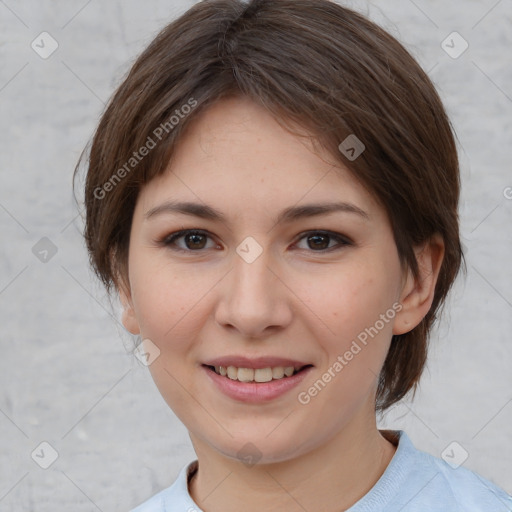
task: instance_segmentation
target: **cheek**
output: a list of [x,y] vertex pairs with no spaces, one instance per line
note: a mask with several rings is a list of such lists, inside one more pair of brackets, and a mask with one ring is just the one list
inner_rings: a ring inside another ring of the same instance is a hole
[[[381,314],[385,314],[388,309],[392,307],[396,296],[396,279],[395,272],[388,268],[380,268],[379,262],[374,263],[370,262],[347,266],[331,273],[327,276],[313,280],[303,288],[307,298],[307,303],[322,321],[324,327],[330,334],[334,344],[343,342],[356,337],[359,333],[372,326],[379,320]],[[383,329],[379,322],[379,331]]]
[[188,268],[172,266],[162,258],[147,256],[134,257],[131,274],[133,301],[142,336],[153,339],[160,345],[160,350],[169,350],[170,346],[175,350],[179,350],[181,345],[193,334],[194,326],[200,325],[195,320],[201,310],[201,298],[215,285],[215,278],[207,273],[194,271]]
[[[326,358],[322,362],[322,371],[330,373],[325,379],[338,383],[330,387],[338,389],[338,393],[333,393],[333,400],[339,404],[347,400],[347,395],[354,396],[367,392],[374,385],[387,353],[392,335],[393,323],[396,312],[394,307],[396,296],[396,272],[388,267],[384,268],[377,262],[369,262],[346,267],[338,272],[332,273],[328,279],[322,279],[323,286],[309,286],[308,299],[309,305],[322,321],[310,324],[321,345]],[[339,386],[343,386],[343,392],[339,393]]]
[[147,258],[134,259],[132,277],[133,281],[132,290],[134,305],[142,339],[148,339],[158,347],[159,355],[149,367],[153,379],[161,395],[174,412],[185,424],[189,424],[193,415],[190,405],[191,395],[197,396],[190,370],[197,360],[196,354],[199,340],[201,336],[200,330],[207,312],[208,294],[218,280],[209,274],[191,271]]

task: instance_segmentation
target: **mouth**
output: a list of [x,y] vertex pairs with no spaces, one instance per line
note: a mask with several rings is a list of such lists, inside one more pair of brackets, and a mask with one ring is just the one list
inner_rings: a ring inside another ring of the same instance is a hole
[[248,359],[244,357],[227,357],[209,361],[201,366],[206,376],[213,385],[213,389],[219,391],[225,396],[240,403],[260,405],[279,399],[286,400],[286,397],[291,397],[290,392],[306,379],[309,373],[314,370],[314,365],[287,359],[269,357],[254,359]]
[[235,381],[247,383],[266,383],[279,380],[284,380],[299,374],[314,365],[308,364],[297,366],[268,366],[260,368],[252,368],[231,366],[213,365],[203,364],[202,366],[222,377]]

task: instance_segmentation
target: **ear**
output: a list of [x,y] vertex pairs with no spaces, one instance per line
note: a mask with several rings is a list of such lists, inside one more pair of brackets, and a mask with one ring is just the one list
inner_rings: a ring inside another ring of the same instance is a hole
[[419,273],[418,277],[414,278],[411,271],[409,269],[403,285],[399,302],[403,308],[396,314],[393,330],[393,334],[397,335],[407,333],[417,326],[427,314],[431,307],[434,297],[435,289],[445,250],[443,239],[440,235],[436,234],[422,246],[415,248],[415,252]]
[[135,313],[131,296],[131,291],[125,284],[121,284],[118,286],[118,290],[121,303],[123,307],[122,320],[123,326],[132,334],[136,335],[140,334],[140,329]]

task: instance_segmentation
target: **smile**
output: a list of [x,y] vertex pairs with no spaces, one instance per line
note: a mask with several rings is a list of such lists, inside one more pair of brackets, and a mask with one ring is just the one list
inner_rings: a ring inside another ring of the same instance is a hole
[[210,382],[214,384],[214,388],[229,398],[236,401],[255,404],[269,402],[287,394],[299,385],[314,368],[312,364],[291,366],[266,366],[258,368],[247,368],[247,361],[245,366],[240,366],[213,364],[202,364],[203,371]]
[[306,365],[299,368],[296,368],[292,366],[283,367],[283,366],[260,368],[249,368],[230,366],[206,366],[213,371],[218,375],[242,382],[250,382],[263,383],[290,377],[297,373],[309,365]]

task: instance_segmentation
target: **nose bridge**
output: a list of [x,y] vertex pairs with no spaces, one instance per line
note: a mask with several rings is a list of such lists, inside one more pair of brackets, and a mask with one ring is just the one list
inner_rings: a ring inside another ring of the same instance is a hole
[[248,247],[241,244],[237,250],[237,255],[234,259],[232,277],[233,282],[232,287],[233,298],[237,297],[237,302],[246,301],[252,303],[252,307],[256,306],[260,308],[265,304],[271,307],[272,297],[276,291],[275,275],[269,270],[270,259],[268,250],[261,250],[260,254],[254,253],[255,249],[249,246],[249,251],[245,255],[242,251]]
[[279,280],[271,269],[272,263],[269,250],[258,249],[250,239],[247,244],[243,242],[237,249],[237,253],[233,259],[233,268],[225,285],[217,312],[217,321],[224,326],[229,325],[237,328],[245,337],[256,337],[268,327],[284,326],[290,319],[290,312],[283,289],[279,284]]

